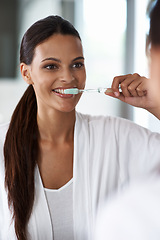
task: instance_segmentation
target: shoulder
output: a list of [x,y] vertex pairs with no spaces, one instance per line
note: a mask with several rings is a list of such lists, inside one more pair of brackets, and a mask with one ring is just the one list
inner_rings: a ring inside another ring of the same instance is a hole
[[104,115],[95,116],[84,114],[77,112],[76,113],[76,117],[81,123],[84,122],[90,127],[97,127],[97,126],[104,129],[104,128],[111,129],[115,131],[120,134],[124,135],[132,132],[135,134],[136,132],[139,133],[143,132],[150,135],[151,131],[137,124],[130,120],[118,117],[110,116],[102,116]]
[[82,120],[87,121],[92,124],[92,123],[101,122],[105,122],[111,124],[118,124],[127,125],[136,126],[142,128],[143,128],[132,121],[124,118],[112,116],[104,115],[91,115],[85,114],[78,112],[76,112],[76,118],[78,118]]
[[[151,236],[147,239],[159,239],[160,235],[160,226],[159,215],[156,213],[160,211],[159,200],[160,202],[160,176],[152,176],[147,179],[139,180],[133,183],[127,188],[125,189],[123,193],[119,194],[119,196],[115,196],[108,201],[99,214],[97,220],[96,236],[97,236],[96,240],[100,239],[104,239],[108,238],[114,240],[119,238],[123,238],[124,240],[131,239],[146,239],[147,236],[147,235]],[[154,238],[154,233],[159,234]],[[115,227],[117,231],[115,233]],[[108,228],[105,227],[108,226]]]
[[81,121],[85,121],[92,125],[92,124],[96,124],[101,122],[102,124],[102,122],[110,124],[112,124],[118,121],[122,121],[122,122],[126,120],[124,119],[123,119],[116,117],[109,116],[99,115],[91,115],[85,114],[78,112],[76,112],[76,118],[77,118]]

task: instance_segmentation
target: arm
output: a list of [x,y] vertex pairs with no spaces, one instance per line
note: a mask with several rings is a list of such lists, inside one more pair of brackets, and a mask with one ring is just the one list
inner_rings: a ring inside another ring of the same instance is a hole
[[[151,80],[144,77],[142,77],[138,74],[137,73],[133,74],[129,74],[125,75],[117,76],[113,79],[112,86],[113,93],[106,93],[106,95],[108,95],[112,97],[117,98],[122,101],[136,107],[139,107],[143,108],[147,110],[160,120],[160,95],[159,93],[160,89],[156,88]],[[121,87],[122,92],[119,92],[119,84]]]

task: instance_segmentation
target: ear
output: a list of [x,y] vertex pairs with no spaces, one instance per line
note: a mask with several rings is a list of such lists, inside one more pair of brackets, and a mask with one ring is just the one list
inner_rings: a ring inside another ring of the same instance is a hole
[[26,63],[21,63],[20,66],[21,75],[22,75],[24,81],[28,84],[33,84],[33,81],[31,79],[30,70],[30,66],[25,64]]

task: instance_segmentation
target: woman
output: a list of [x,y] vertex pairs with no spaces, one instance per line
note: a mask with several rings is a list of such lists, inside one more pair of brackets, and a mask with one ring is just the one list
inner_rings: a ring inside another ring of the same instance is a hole
[[[97,210],[104,200],[110,197],[112,193],[119,190],[131,180],[152,171],[160,162],[159,154],[160,135],[149,131],[127,120],[111,117],[93,117],[75,112],[75,107],[81,95],[61,94],[61,90],[68,88],[84,88],[86,77],[82,44],[79,34],[69,22],[57,16],[50,16],[33,24],[24,35],[21,45],[20,54],[20,69],[23,78],[29,85],[13,114],[10,124],[6,124],[0,127],[0,186],[1,191],[0,198],[0,239],[6,240],[15,239],[21,240],[60,239],[90,239],[92,236]],[[135,106],[140,95],[145,95],[140,91],[133,95],[133,91],[142,84],[141,77],[136,74],[123,76],[123,82],[121,76],[114,79],[121,82],[123,96],[126,97],[125,101],[130,100],[131,96],[135,96]],[[116,97],[119,93],[117,89],[113,89]]]
[[[160,238],[160,170],[160,165],[146,178],[142,178],[141,181],[136,181],[129,186],[122,194],[114,196],[111,200],[105,203],[105,206],[103,206],[98,216],[97,224],[95,234],[95,240],[106,240],[104,239],[113,240],[159,240]],[[144,89],[147,89],[147,94],[143,98],[144,101],[149,98],[152,99],[152,104],[156,106],[154,113],[160,120],[160,50],[160,0],[156,1],[152,10],[150,8],[150,27],[147,45],[148,54],[150,54],[150,72],[151,80],[146,83],[144,80],[143,83]]]

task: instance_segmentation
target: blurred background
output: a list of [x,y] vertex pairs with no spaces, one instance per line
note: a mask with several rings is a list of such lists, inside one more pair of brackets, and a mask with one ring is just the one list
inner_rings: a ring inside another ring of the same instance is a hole
[[[87,73],[87,83],[86,87],[92,88],[101,87],[110,87],[114,76],[124,74],[137,72],[141,75],[148,77],[148,63],[145,51],[146,34],[148,33],[149,23],[146,12],[148,0],[53,0],[0,0],[0,124],[9,121],[15,107],[27,86],[20,76],[19,65],[19,48],[21,39],[24,33],[35,21],[52,14],[62,16],[71,22],[77,29],[81,35],[84,51]],[[143,109],[134,108],[116,99],[111,98],[102,94],[94,93],[83,95],[77,107],[77,111],[94,115],[109,115],[121,117],[129,119],[136,123],[148,128],[153,131],[159,131],[159,121],[153,116]]]

